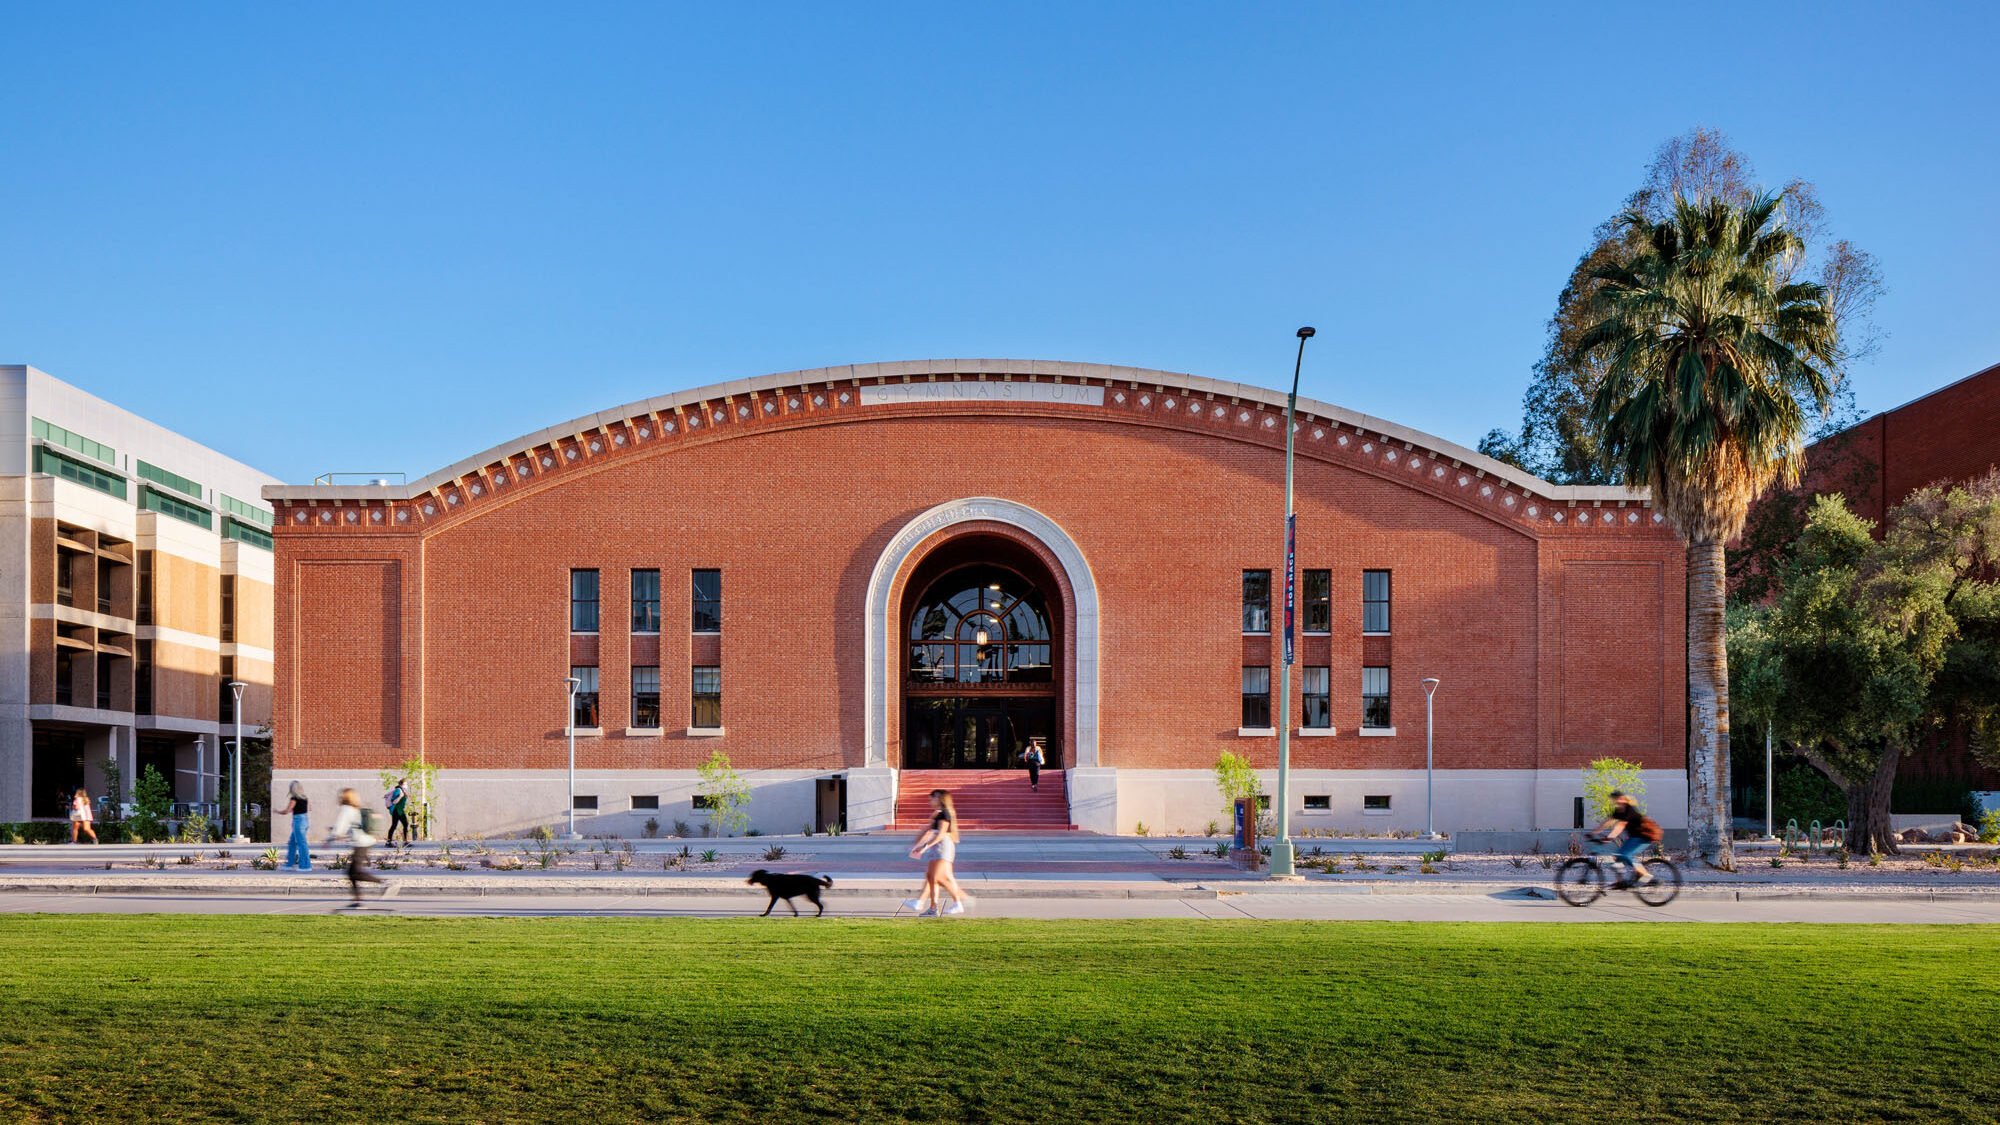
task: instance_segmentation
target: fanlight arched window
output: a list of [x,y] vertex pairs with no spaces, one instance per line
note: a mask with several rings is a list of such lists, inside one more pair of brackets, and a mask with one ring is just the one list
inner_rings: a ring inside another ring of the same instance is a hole
[[977,684],[1052,682],[1051,633],[1045,602],[1040,592],[1011,572],[988,566],[957,569],[937,581],[918,599],[909,620],[909,675],[915,682]]

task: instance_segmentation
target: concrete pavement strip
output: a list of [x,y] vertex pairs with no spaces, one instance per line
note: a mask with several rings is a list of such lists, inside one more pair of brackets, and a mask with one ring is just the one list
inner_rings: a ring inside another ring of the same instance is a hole
[[[993,898],[1211,900],[1247,895],[1295,897],[1430,896],[1553,901],[1553,887],[1543,884],[1459,881],[1320,881],[1277,883],[1248,879],[1173,882],[1159,879],[1095,879],[1068,876],[1031,878],[961,877],[961,883],[976,895]],[[345,893],[345,876],[330,872],[324,875],[235,874],[82,877],[56,874],[0,876],[0,894],[79,895],[324,895]],[[487,876],[444,877],[388,874],[403,895],[483,897],[490,896],[586,896],[685,897],[747,892],[741,878],[674,877],[670,878]],[[1692,883],[1682,888],[1681,902],[1734,902],[1794,900],[1986,903],[2000,901],[2000,892],[1991,889],[1920,886],[1815,886],[1756,884],[1737,886]],[[915,896],[922,886],[912,875],[839,876],[828,896]]]

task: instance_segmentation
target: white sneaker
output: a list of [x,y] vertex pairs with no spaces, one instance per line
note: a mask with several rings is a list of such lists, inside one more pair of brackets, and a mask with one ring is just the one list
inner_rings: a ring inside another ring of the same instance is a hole
[[383,890],[381,894],[381,898],[389,898],[397,896],[401,889],[400,883],[389,883]]
[[954,902],[942,910],[943,915],[963,915],[966,911],[966,905],[962,902]]
[[926,909],[922,901],[918,899],[912,898],[903,901],[902,906],[905,909],[916,912]]

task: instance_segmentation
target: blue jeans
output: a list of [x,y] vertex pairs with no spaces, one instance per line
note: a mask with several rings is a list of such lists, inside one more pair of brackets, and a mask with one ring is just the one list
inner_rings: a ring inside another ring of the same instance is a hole
[[291,816],[291,831],[287,846],[285,866],[301,870],[310,870],[310,855],[308,845],[308,816],[301,814]]
[[1652,847],[1652,842],[1629,834],[1620,840],[1616,853],[1617,858],[1626,866],[1628,878],[1637,878],[1636,859],[1644,852]]

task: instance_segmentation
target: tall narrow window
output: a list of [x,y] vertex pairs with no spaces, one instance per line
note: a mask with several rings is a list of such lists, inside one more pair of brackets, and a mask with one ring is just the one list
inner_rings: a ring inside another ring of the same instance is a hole
[[599,571],[595,569],[572,569],[571,574],[571,632],[594,633],[599,631]]
[[221,615],[220,640],[224,643],[235,642],[237,579],[235,575],[223,575],[221,579]]
[[1262,729],[1271,727],[1270,671],[1269,666],[1246,666],[1242,668],[1241,707],[1241,727]]
[[573,726],[582,729],[597,729],[600,723],[599,706],[599,669],[595,666],[572,666],[570,675],[578,681],[575,687],[572,716]]
[[692,703],[692,727],[700,729],[720,729],[722,725],[721,669],[716,666],[697,666],[692,669],[691,683]]
[[1363,633],[1386,634],[1390,632],[1391,571],[1386,570],[1364,570],[1363,575]]
[[229,723],[234,720],[234,694],[229,685],[236,680],[236,657],[225,656],[220,659],[221,682],[219,687],[218,706],[218,722]]
[[656,569],[634,569],[631,574],[632,620],[631,630],[635,633],[658,633],[660,629],[660,572]]
[[660,727],[660,709],[659,670],[657,666],[633,666],[632,671],[632,727],[644,729],[655,729]]
[[1331,728],[1330,711],[1330,668],[1326,666],[1307,666],[1303,668],[1302,685],[1302,726],[1307,729],[1327,729]]
[[113,657],[108,654],[99,653],[96,660],[95,706],[102,711],[112,708],[112,693]]
[[1242,574],[1242,632],[1247,633],[1269,633],[1271,624],[1271,572],[1267,570],[1244,570]]
[[1329,633],[1331,624],[1331,571],[1324,569],[1313,569],[1304,571],[1302,589],[1303,633]]
[[55,703],[59,705],[71,705],[73,701],[73,683],[74,683],[72,650],[65,648],[58,648],[55,653]]
[[154,550],[140,550],[138,556],[135,598],[137,609],[137,623],[143,625],[154,624],[154,573],[155,569]]
[[77,556],[67,551],[58,550],[56,558],[56,595],[58,604],[65,606],[74,607],[74,569]]
[[1374,729],[1386,729],[1392,727],[1390,704],[1390,670],[1388,666],[1362,668],[1362,698],[1363,710],[1362,727]]
[[135,646],[134,713],[141,715],[153,714],[153,640],[137,640]]
[[721,579],[719,569],[697,569],[693,572],[692,631],[696,633],[721,633]]

